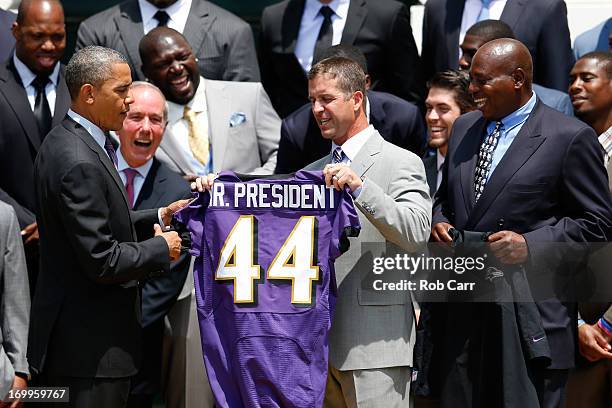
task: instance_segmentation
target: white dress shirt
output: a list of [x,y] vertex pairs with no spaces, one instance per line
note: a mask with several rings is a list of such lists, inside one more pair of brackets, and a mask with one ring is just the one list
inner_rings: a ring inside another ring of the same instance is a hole
[[189,126],[187,121],[183,118],[184,114],[184,106],[168,101],[168,122],[164,137],[172,137],[179,145],[191,164],[193,169],[197,169],[197,175],[206,175],[212,172],[212,149],[214,148],[211,141],[205,90],[204,79],[200,76],[200,82],[193,99],[187,104],[196,114],[196,118],[199,123],[201,129],[209,129],[208,135],[209,139],[210,158],[206,166],[195,158],[190,147],[189,140]]
[[347,159],[344,162],[350,165],[353,161],[362,147],[363,147],[374,131],[374,127],[370,124],[368,127],[350,138],[340,146],[332,141],[332,153],[337,147],[341,147],[343,152],[346,156]]
[[[338,145],[332,141],[332,147],[331,154],[333,159],[333,152],[340,146],[345,156],[343,163],[350,165],[352,163],[359,152],[368,140],[375,130],[373,126],[369,124],[369,126],[349,139],[341,146]],[[364,179],[362,186],[351,192],[352,197],[356,200],[361,192],[366,181]]]
[[82,126],[93,138],[98,145],[106,152],[105,147],[106,137],[104,133],[101,128],[91,122],[87,119],[75,112],[69,109],[67,113],[69,117]]
[[[466,32],[470,27],[476,23],[482,7],[482,0],[466,0],[463,12],[458,46],[462,43]],[[507,1],[505,0],[491,0],[489,7],[489,19],[496,20],[500,18]]]
[[331,16],[333,33],[332,45],[336,45],[340,43],[348,14],[350,0],[333,0],[328,4],[324,4],[317,0],[306,0],[294,53],[305,72],[307,72],[311,69],[315,44],[322,25],[324,18],[319,12],[322,6],[329,6],[335,13]]
[[[32,83],[36,76],[14,53],[13,55],[13,61],[18,74],[26,91],[28,101],[33,112],[34,109],[36,96],[36,90]],[[56,98],[56,92],[59,76],[60,63],[58,62],[49,76],[50,81],[47,84],[45,88],[45,95],[46,95],[52,117],[54,115],[54,111]]]
[[127,178],[124,172],[125,169],[130,168],[135,169],[137,173],[134,178],[133,182],[134,196],[134,203],[136,203],[137,199],[142,188],[147,175],[150,170],[152,166],[153,159],[148,160],[145,164],[139,167],[132,168],[126,161],[123,156],[120,148],[117,149],[118,167],[118,171],[121,179],[124,186],[126,185]]
[[180,0],[164,9],[160,9],[145,0],[138,0],[141,13],[144,31],[145,35],[158,25],[158,21],[153,17],[158,10],[163,10],[170,16],[167,26],[181,33],[183,33],[191,6],[193,0]]

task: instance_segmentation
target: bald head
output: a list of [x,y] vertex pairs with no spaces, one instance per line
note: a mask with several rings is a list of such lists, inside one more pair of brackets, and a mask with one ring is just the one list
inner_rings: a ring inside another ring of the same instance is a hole
[[474,56],[474,59],[479,58],[485,58],[501,67],[505,68],[506,74],[510,75],[518,69],[522,70],[525,75],[525,85],[531,90],[533,74],[532,59],[529,51],[526,46],[517,40],[508,38],[503,38],[488,42],[481,47]]
[[199,85],[200,77],[199,70],[195,56],[189,44],[182,34],[170,28],[164,27],[156,27],[141,39],[139,46],[139,53],[143,62],[142,71],[147,78],[161,90],[168,101],[183,105],[187,104],[193,97]]
[[513,112],[525,104],[532,97],[532,60],[528,49],[519,41],[512,39],[504,38],[489,42],[480,47],[474,56],[470,70],[471,81],[470,90],[479,108],[487,119],[498,120]]
[[145,35],[141,40],[139,44],[139,53],[144,64],[146,64],[147,59],[150,55],[158,53],[160,50],[168,44],[178,43],[190,47],[187,41],[181,33],[169,27],[156,27]]
[[56,0],[23,0],[20,4],[17,17],[12,27],[12,33],[15,38],[15,51],[18,58],[35,74],[49,75],[63,55],[65,48],[65,37],[64,12],[60,2]]
[[62,23],[64,17],[63,10],[63,6],[59,0],[22,0],[19,5],[16,20],[17,24],[23,24],[28,15],[30,15],[41,10],[49,12],[50,11],[60,11],[62,16]]

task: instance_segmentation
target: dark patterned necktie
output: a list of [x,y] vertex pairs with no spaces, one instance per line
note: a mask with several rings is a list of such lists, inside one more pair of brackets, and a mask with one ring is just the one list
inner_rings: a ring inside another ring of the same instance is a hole
[[343,163],[345,155],[341,147],[337,147],[337,148],[333,150],[332,155],[332,163],[334,164]]
[[118,165],[118,159],[114,147],[108,134],[106,134],[104,148],[115,167],[116,169]]
[[158,22],[157,28],[158,27],[166,27],[168,22],[170,19],[170,17],[166,11],[162,10],[158,10],[154,15],[153,18],[157,20]]
[[334,11],[328,6],[322,6],[319,12],[323,17],[323,22],[320,29],[318,36],[315,43],[315,47],[313,53],[313,64],[319,61],[319,57],[323,51],[327,49],[332,46],[333,36],[332,18]]
[[33,111],[39,131],[41,140],[41,142],[51,129],[52,119],[50,108],[46,95],[46,86],[49,82],[48,76],[39,75],[33,80],[31,84],[36,91],[34,111]]
[[493,154],[497,145],[501,133],[501,129],[503,125],[501,121],[497,121],[494,130],[489,134],[487,135],[480,148],[478,160],[475,172],[475,181],[474,185],[475,189],[475,200],[478,201],[484,189],[488,177],[492,162]]

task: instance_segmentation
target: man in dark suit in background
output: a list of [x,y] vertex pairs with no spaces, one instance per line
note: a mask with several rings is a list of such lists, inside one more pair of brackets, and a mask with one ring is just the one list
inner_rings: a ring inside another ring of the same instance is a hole
[[[463,0],[428,0],[425,6],[423,25],[422,53],[423,67],[426,79],[430,78],[434,73],[451,68],[456,69],[459,58],[459,46],[467,29],[479,20],[490,19],[500,20],[508,24],[515,34],[516,38],[528,47],[533,59],[534,73],[533,82],[551,88],[566,92],[568,84],[568,74],[574,62],[567,19],[567,9],[564,0],[501,0],[483,1],[482,7],[478,7],[477,2],[467,2]],[[491,3],[487,7],[484,3]]]
[[[167,118],[167,107],[165,98],[159,88],[147,82],[134,82],[130,90],[134,101],[120,131],[116,132],[120,141],[120,148],[118,152],[118,171],[127,193],[128,201],[136,211],[157,208],[189,196],[190,192],[188,183],[180,176],[154,157],[165,130]],[[164,327],[164,318],[175,302],[185,281],[190,264],[190,256],[184,252],[177,261],[171,264],[170,273],[147,280],[142,287],[142,318],[143,357],[139,372],[133,382],[128,407],[152,407],[154,395],[159,391],[162,361],[162,342]]]
[[132,100],[130,95],[131,73],[125,57],[116,51],[100,47],[87,47],[73,55],[66,69],[66,82],[71,95],[71,108],[63,122],[49,133],[38,154],[35,165],[35,184],[41,242],[41,269],[32,307],[28,352],[28,359],[33,371],[40,375],[40,384],[47,386],[69,386],[69,407],[126,407],[132,377],[137,372],[141,353],[140,304],[138,281],[169,268],[170,261],[178,259],[182,242],[175,231],[162,232],[158,219],[165,225],[169,225],[173,213],[186,203],[174,203],[158,210],[131,211],[127,196],[117,170],[117,155],[106,132],[121,129]]
[[142,61],[138,51],[138,45],[143,36],[157,26],[167,26],[183,34],[193,49],[198,61],[198,65],[203,76],[208,79],[234,81],[260,81],[260,76],[252,30],[248,24],[237,16],[208,1],[202,0],[149,0],[143,1],[127,0],[85,20],[80,24],[77,35],[76,50],[88,45],[98,45],[117,50],[127,56],[134,80],[146,79],[141,70]]
[[36,221],[36,209],[34,187],[34,161],[44,138],[51,128],[59,124],[68,110],[70,99],[64,80],[64,68],[59,61],[65,50],[65,32],[63,8],[58,0],[24,0],[19,7],[17,19],[12,28],[12,32],[16,40],[14,53],[0,68],[0,156],[0,199],[12,205],[16,212],[25,242],[26,257],[30,279],[30,290],[34,290],[38,267],[38,233]]
[[262,33],[260,45],[260,57],[262,81],[279,115],[283,118],[308,102],[306,73],[317,59],[316,54],[333,45],[341,43],[355,46],[365,54],[373,90],[390,92],[406,100],[417,103],[422,103],[424,91],[421,76],[419,57],[410,24],[410,16],[408,8],[396,0],[342,0],[333,3],[329,0],[286,0],[264,8],[261,19]]
[[[612,235],[612,210],[601,149],[594,131],[583,123],[551,109],[540,102],[531,90],[532,68],[529,50],[517,40],[501,39],[484,44],[476,53],[472,62],[470,90],[479,110],[456,119],[443,171],[443,178],[434,206],[432,237],[437,241],[451,242],[450,227],[467,231],[494,232],[488,238],[492,255],[503,268],[537,265],[539,275],[548,272],[560,279],[563,265],[544,261],[542,243],[579,243],[608,241]],[[496,316],[494,303],[468,303],[448,309],[448,319],[456,330],[447,333],[445,355],[441,389],[443,406],[502,406],[507,390],[513,395],[514,407],[530,400],[527,406],[563,407],[568,370],[574,366],[576,304],[561,302],[553,292],[543,302],[541,297],[535,301],[545,333],[529,339],[525,346],[537,354],[527,354],[523,363],[529,375],[511,372],[506,368],[492,372],[470,371],[474,364],[485,363],[480,357],[486,352],[486,367],[500,367],[508,339],[500,337],[501,322],[484,320],[488,316]],[[489,339],[500,339],[486,343],[488,352],[481,350],[471,341],[479,323]],[[481,377],[483,393],[472,393],[472,377]],[[551,363],[546,366],[537,363],[535,356]],[[525,387],[512,392],[512,384],[520,384]],[[510,359],[517,362],[515,353]]]
[[10,27],[11,27],[16,18],[16,14],[8,10],[0,9],[0,27],[3,27],[4,31],[0,36],[0,62],[5,60],[11,55],[15,43],[15,39],[11,34],[8,29],[4,29]]
[[[366,112],[368,120],[379,132],[384,139],[398,146],[411,151],[419,156],[423,153],[425,146],[425,128],[418,108],[413,104],[395,96],[384,92],[368,91],[367,96]],[[328,154],[331,148],[331,140],[321,138],[320,130],[312,113],[311,104],[306,104],[285,118],[282,123],[277,162],[275,173],[280,174],[294,172]],[[350,59],[358,63],[366,74],[366,86],[369,90],[371,79],[367,70],[367,64],[363,53],[356,47],[344,44],[340,44],[327,49],[320,54],[320,60],[331,57],[342,57]]]

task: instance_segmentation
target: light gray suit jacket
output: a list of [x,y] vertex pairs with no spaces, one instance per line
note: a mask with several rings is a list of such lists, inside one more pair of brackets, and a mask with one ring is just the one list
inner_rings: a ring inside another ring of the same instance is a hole
[[[224,9],[204,0],[193,0],[183,33],[198,60],[198,64],[201,74],[208,79],[239,81],[260,81],[260,75],[252,30],[246,22]],[[144,34],[141,12],[137,0],[128,0],[92,16],[81,23],[78,30],[75,51],[89,45],[98,45],[117,50],[127,57],[134,80],[145,80],[144,74],[140,71],[142,63],[138,50],[139,43]]]
[[[405,251],[414,252],[423,248],[430,234],[432,205],[423,164],[419,157],[386,141],[374,130],[351,164],[351,168],[364,180],[363,188],[355,202],[362,227],[358,240],[351,239],[350,250],[337,259],[335,264],[338,298],[330,335],[330,363],[339,370],[355,370],[412,365],[412,355],[415,336],[413,307],[410,292],[376,293],[372,290],[372,283],[375,277],[372,272],[373,257],[383,256],[384,244],[393,244]],[[307,166],[306,170],[321,169],[331,161],[331,155]],[[375,248],[367,243],[379,243]]]
[[0,202],[0,250],[2,254],[0,258],[0,400],[4,397],[11,388],[16,372],[29,374],[28,364],[26,356],[30,308],[29,287],[25,259],[18,221],[13,208],[4,202]]
[[[213,171],[230,170],[241,173],[273,174],[276,164],[276,158],[280,135],[281,120],[274,109],[261,83],[254,83],[208,80],[201,78],[204,85],[213,157]],[[158,159],[170,166],[173,170],[184,175],[197,173],[190,163],[189,153],[184,151],[167,128],[156,155]],[[245,120],[241,123],[230,127],[230,121],[235,114],[244,114]]]

